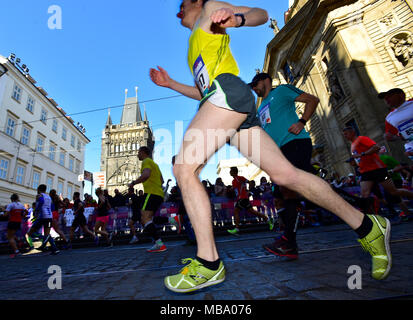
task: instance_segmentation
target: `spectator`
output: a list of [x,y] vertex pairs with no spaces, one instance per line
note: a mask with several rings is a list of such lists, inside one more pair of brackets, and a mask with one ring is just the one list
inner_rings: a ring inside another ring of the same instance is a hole
[[132,244],[136,244],[139,240],[136,235],[136,230],[135,225],[137,222],[141,223],[141,209],[143,205],[143,203],[144,197],[140,197],[136,195],[133,187],[128,189],[128,193],[126,196],[126,202],[129,207],[132,214],[129,220],[129,225],[132,236],[132,240],[128,243]]
[[107,189],[105,189],[104,191],[103,189],[103,194],[106,199],[108,199],[109,203],[111,207],[114,207],[114,204],[113,197],[109,194]]
[[[260,188],[257,187],[255,182],[256,181],[253,180],[249,181],[249,192],[253,199],[254,200],[261,200],[262,196],[262,194]],[[261,206],[257,206],[257,211],[263,213],[265,212],[265,210],[264,206],[260,205]]]
[[226,189],[226,188],[221,178],[217,178],[214,187],[214,192],[216,197],[225,197]]
[[114,192],[115,192],[115,196],[113,198],[113,203],[112,207],[120,207],[125,206],[126,202],[126,200],[124,196],[120,193],[118,189],[115,189]]

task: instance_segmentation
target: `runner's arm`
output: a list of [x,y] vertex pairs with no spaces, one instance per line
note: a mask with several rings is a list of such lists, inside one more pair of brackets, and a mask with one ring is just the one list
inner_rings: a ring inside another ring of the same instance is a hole
[[[295,102],[298,102],[305,103],[304,112],[302,116],[302,119],[306,122],[309,120],[314,113],[319,103],[319,99],[311,94],[305,93],[300,94],[295,100]],[[304,129],[305,125],[304,123],[299,121],[300,122],[295,123],[289,128],[289,132],[297,135]]]
[[149,178],[151,174],[151,170],[149,168],[145,168],[142,172],[141,176],[137,179],[133,181],[130,185],[131,186],[133,186],[137,184],[142,183],[149,179]]
[[205,4],[204,11],[204,16],[209,17],[210,21],[218,25],[219,27],[223,28],[240,27],[243,19],[239,16],[234,15],[240,13],[244,15],[245,21],[244,26],[248,26],[252,27],[261,25],[267,22],[269,18],[267,13],[264,9],[247,7],[248,6],[235,6],[226,2],[216,1],[209,1]]
[[159,70],[152,68],[150,70],[150,78],[156,85],[164,87],[169,88],[186,96],[193,99],[197,100],[201,100],[202,96],[199,90],[196,86],[191,86],[180,83],[172,79],[166,71],[162,67],[158,66]]

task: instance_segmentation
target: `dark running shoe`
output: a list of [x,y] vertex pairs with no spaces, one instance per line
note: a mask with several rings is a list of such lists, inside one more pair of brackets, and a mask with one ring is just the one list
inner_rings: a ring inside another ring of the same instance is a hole
[[273,254],[279,257],[287,258],[289,260],[297,260],[298,258],[298,249],[296,245],[292,245],[283,235],[281,238],[277,239],[272,243],[263,245],[264,249]]

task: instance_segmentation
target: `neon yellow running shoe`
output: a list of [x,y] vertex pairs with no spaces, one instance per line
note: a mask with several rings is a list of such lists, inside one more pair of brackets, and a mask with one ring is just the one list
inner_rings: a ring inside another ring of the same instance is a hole
[[219,268],[215,271],[208,269],[201,264],[198,260],[189,258],[182,260],[182,264],[190,263],[181,270],[179,274],[174,275],[165,277],[164,282],[165,285],[169,290],[180,293],[186,293],[201,289],[210,286],[218,284],[225,280],[225,268],[221,260]]
[[366,215],[373,221],[373,226],[372,230],[365,238],[358,240],[364,250],[370,253],[372,257],[372,277],[377,280],[385,279],[388,275],[392,266],[392,259],[390,247],[390,237],[391,225],[388,219],[375,215]]

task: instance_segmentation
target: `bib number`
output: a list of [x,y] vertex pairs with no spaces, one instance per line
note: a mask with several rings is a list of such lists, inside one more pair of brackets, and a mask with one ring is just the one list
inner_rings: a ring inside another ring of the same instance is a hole
[[207,93],[208,93],[210,80],[208,72],[205,64],[203,60],[201,55],[200,55],[195,62],[193,68],[193,72],[195,79],[196,84],[201,92],[204,97]]
[[410,141],[413,141],[413,119],[399,125],[398,128],[399,131],[403,138]]
[[266,127],[264,126],[271,123],[270,109],[270,104],[267,104],[260,110],[259,114],[260,120],[262,127]]

